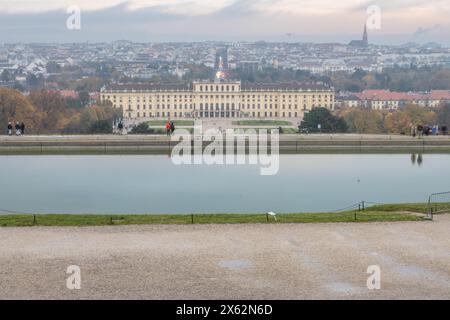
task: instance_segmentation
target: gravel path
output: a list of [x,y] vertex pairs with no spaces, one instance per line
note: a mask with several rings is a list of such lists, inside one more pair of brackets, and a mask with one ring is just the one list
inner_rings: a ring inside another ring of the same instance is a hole
[[[95,227],[81,228],[0,228],[0,299],[252,299],[435,299],[450,299],[450,215],[437,216],[435,222],[416,222],[353,224],[224,225]],[[69,290],[66,286],[66,270],[69,265],[78,265],[81,269],[81,290]],[[381,290],[368,290],[366,285],[368,265],[380,265],[381,273]]]

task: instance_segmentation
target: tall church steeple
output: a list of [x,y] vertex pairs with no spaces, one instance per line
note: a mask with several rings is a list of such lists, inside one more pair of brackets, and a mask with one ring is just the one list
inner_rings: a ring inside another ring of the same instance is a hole
[[368,44],[368,35],[367,28],[367,24],[364,25],[363,41],[367,46]]

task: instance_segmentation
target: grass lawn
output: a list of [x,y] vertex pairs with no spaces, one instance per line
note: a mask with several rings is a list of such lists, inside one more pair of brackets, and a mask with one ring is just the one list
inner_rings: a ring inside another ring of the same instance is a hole
[[272,217],[267,218],[266,214],[197,214],[193,215],[189,214],[183,215],[36,215],[35,218],[31,215],[0,215],[0,227],[52,226],[91,226],[124,225],[167,224],[233,224],[256,223],[319,223],[342,222],[382,222],[405,221],[425,221],[424,216],[415,215],[410,213],[425,213],[427,208],[427,204],[407,204],[403,205],[386,205],[373,207],[369,208],[365,211],[350,211],[338,213],[304,213],[282,214],[277,215],[277,221]]
[[373,206],[369,208],[370,211],[385,212],[407,212],[422,213],[426,213],[428,209],[428,204],[423,203],[420,203],[416,204],[388,204]]
[[[282,128],[282,130],[281,134],[299,134],[298,129],[292,128]],[[261,130],[267,130],[268,133],[270,133],[272,129],[273,130],[275,129],[263,128],[252,128],[247,130],[256,130],[256,132],[259,132]],[[247,129],[235,129],[234,129],[236,133],[237,131],[238,130],[244,130],[244,132]]]
[[[145,135],[166,135],[167,132],[166,129],[162,128],[150,128],[151,132],[145,133]],[[186,130],[192,134],[193,134],[194,130],[194,128],[183,128],[183,130]],[[140,135],[143,133],[129,133],[129,135]]]
[[258,126],[262,125],[277,126],[293,126],[292,122],[288,121],[274,120],[241,120],[239,121],[233,121],[232,124],[238,126]]
[[[194,121],[190,120],[175,120],[173,121],[175,125],[176,126],[194,126]],[[149,126],[165,126],[167,122],[167,120],[152,120],[148,122]]]

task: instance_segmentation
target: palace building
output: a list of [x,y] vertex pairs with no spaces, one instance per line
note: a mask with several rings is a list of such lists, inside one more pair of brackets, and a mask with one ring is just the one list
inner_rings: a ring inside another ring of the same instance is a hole
[[122,108],[125,119],[158,118],[302,118],[305,113],[316,107],[322,107],[334,110],[335,91],[332,87],[322,84],[303,84],[299,83],[277,84],[261,84],[243,83],[216,77],[216,81],[198,81],[188,84],[116,84],[103,88],[101,92],[101,102],[110,102],[114,108]]

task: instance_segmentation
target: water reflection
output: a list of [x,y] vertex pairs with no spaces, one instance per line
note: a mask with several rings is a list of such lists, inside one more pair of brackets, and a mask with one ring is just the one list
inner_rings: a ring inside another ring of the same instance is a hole
[[[44,213],[160,214],[217,213],[313,212],[333,211],[363,200],[380,203],[406,203],[427,201],[429,194],[449,189],[448,179],[442,178],[450,176],[450,154],[423,154],[411,152],[407,154],[314,154],[280,155],[280,172],[274,176],[261,176],[259,167],[251,165],[177,166],[166,156],[138,155],[96,155],[20,156],[0,156],[0,207],[12,211]],[[427,164],[423,165],[424,157],[428,158]],[[408,154],[412,163],[408,166]]]
[[411,161],[413,165],[417,165],[416,164],[420,167],[422,166],[423,162],[423,154],[419,153],[420,154],[413,154],[415,153],[411,154]]

